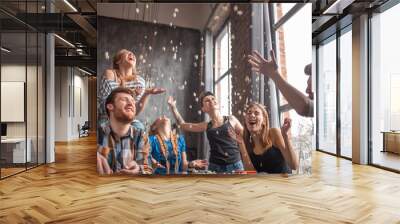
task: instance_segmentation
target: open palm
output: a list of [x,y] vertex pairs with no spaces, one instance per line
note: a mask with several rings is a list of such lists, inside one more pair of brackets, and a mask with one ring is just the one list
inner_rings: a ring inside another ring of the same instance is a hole
[[147,94],[151,94],[153,95],[160,94],[165,92],[167,91],[163,88],[158,88],[154,87],[152,88],[147,88],[146,91]]
[[250,63],[252,71],[266,75],[272,78],[276,73],[278,67],[276,62],[275,55],[274,51],[272,49],[270,52],[271,60],[267,60],[262,57],[259,53],[260,52],[254,51],[253,50],[252,55],[248,55],[248,62]]
[[167,101],[168,105],[172,106],[172,107],[176,106],[176,100],[173,100],[175,99],[171,96],[169,96]]

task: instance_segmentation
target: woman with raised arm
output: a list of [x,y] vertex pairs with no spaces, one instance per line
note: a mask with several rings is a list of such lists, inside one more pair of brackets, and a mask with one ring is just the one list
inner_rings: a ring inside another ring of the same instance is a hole
[[298,168],[299,159],[296,153],[293,149],[287,133],[291,126],[291,120],[286,118],[284,124],[280,130],[276,128],[270,128],[269,123],[268,114],[264,106],[258,103],[251,103],[247,108],[245,112],[245,121],[244,140],[251,163],[257,172],[276,173],[290,173]]
[[208,122],[192,123],[188,123],[184,121],[176,107],[176,101],[170,96],[168,100],[168,103],[181,129],[190,132],[206,132],[210,147],[210,153],[208,170],[219,173],[229,173],[244,170],[244,165],[246,166],[246,170],[248,170],[246,164],[243,165],[242,158],[247,156],[247,154],[243,144],[239,144],[236,137],[242,135],[243,128],[239,121],[233,116],[222,116],[219,111],[219,106],[214,96],[211,92],[205,92],[200,95],[201,110],[209,115],[212,120]]
[[[107,116],[104,104],[105,100],[114,88],[115,89],[118,87],[125,87],[129,88],[133,90],[135,94],[136,108],[136,115],[138,115],[144,108],[150,95],[163,93],[166,89],[158,88],[145,88],[145,81],[142,77],[137,74],[136,69],[136,58],[134,54],[130,51],[125,49],[120,49],[116,54],[113,59],[113,68],[105,70],[100,88],[99,94],[98,95],[99,107],[98,111],[99,115],[99,125],[102,126],[107,120]],[[139,120],[135,120],[132,124],[134,127],[139,129],[144,130],[143,124]]]

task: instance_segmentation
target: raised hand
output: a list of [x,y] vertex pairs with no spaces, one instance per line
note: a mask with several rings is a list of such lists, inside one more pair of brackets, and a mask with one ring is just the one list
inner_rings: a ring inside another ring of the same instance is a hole
[[248,55],[248,62],[250,63],[252,71],[266,75],[271,78],[273,79],[277,74],[277,68],[278,68],[275,57],[275,54],[273,50],[270,51],[271,60],[267,60],[262,57],[257,51],[252,51],[252,55]]
[[157,95],[155,94],[160,94],[165,92],[167,91],[163,88],[151,87],[153,88],[147,88],[145,91],[146,94]]
[[173,100],[175,99],[171,96],[169,96],[167,102],[169,106],[174,107],[176,106],[176,100]]
[[289,118],[285,118],[284,123],[281,128],[281,132],[283,136],[287,136],[287,134],[289,130],[291,127],[292,120]]

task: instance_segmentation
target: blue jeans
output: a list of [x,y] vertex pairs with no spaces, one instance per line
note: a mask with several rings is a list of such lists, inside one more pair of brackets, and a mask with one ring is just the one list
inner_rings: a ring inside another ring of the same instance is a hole
[[218,173],[231,173],[234,171],[244,171],[244,169],[242,161],[238,161],[238,162],[232,164],[226,165],[220,165],[212,163],[209,163],[208,168],[209,171],[212,171]]

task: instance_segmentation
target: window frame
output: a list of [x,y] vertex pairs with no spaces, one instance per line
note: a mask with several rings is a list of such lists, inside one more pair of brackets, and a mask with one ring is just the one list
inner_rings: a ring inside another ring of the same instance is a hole
[[367,126],[367,137],[368,141],[367,156],[367,164],[371,166],[379,168],[385,170],[397,173],[400,173],[400,170],[381,165],[373,162],[373,155],[374,151],[373,142],[372,117],[373,119],[372,109],[373,105],[372,104],[372,96],[373,92],[372,83],[372,55],[373,51],[372,49],[373,45],[372,40],[372,20],[375,14],[381,14],[390,9],[400,4],[397,0],[389,0],[373,10],[368,12],[368,22],[367,20],[368,25],[367,36],[368,40],[367,67],[367,76],[368,82],[367,86],[368,92],[367,109],[368,107],[367,114],[368,123]]
[[[231,73],[232,71],[230,54],[231,56],[231,49],[229,48],[231,41],[231,28],[230,17],[228,17],[223,24],[216,34],[213,37],[213,66],[214,64],[213,73],[213,88],[215,96],[217,97],[217,87],[224,79],[228,79],[228,89],[230,90],[232,86],[231,79]],[[216,56],[217,46],[217,42],[223,32],[226,32],[228,39],[228,69],[216,79],[217,74],[216,73],[216,64],[217,60],[219,60]],[[228,114],[226,115],[232,115],[232,91],[229,91],[228,98]],[[216,99],[219,101],[220,103],[220,99]]]
[[[276,54],[277,56],[277,33],[279,29],[280,28],[287,22],[295,16],[307,3],[298,3],[294,5],[284,14],[277,20],[276,21],[275,14],[275,8],[277,3],[271,4],[272,7],[269,8],[269,18],[271,22],[270,25],[272,45],[272,48]],[[288,103],[281,105],[281,101],[280,92],[278,88],[275,89],[276,93],[278,112],[278,119],[279,125],[282,125],[282,119],[283,113],[293,110]],[[267,52],[267,49],[265,49],[265,52]]]
[[317,102],[316,107],[316,150],[320,152],[326,153],[337,157],[352,161],[352,158],[342,155],[341,144],[341,133],[342,129],[341,124],[341,107],[340,109],[341,101],[341,91],[340,87],[341,83],[341,68],[340,63],[341,57],[340,47],[341,37],[348,32],[352,32],[352,22],[351,22],[345,26],[331,35],[319,41],[316,45],[316,94],[316,101],[318,102],[320,98],[319,93],[320,83],[319,76],[320,78],[319,69],[319,57],[320,57],[318,49],[323,42],[325,44],[331,41],[336,41],[336,103],[336,152],[332,153],[320,148],[319,135],[319,131],[320,127],[318,121],[320,117],[319,116],[320,109]]
[[[3,46],[3,35],[10,34],[20,34],[24,39],[24,48],[20,51],[25,53],[20,58],[24,60],[24,63],[18,65],[24,66],[25,78],[24,83],[24,122],[19,122],[23,125],[24,133],[21,138],[24,139],[25,161],[23,166],[18,167],[22,169],[13,173],[4,174],[3,167],[0,166],[0,180],[2,180],[19,174],[43,165],[47,164],[47,128],[47,103],[46,99],[47,93],[47,84],[46,79],[48,71],[47,70],[47,58],[48,54],[47,49],[48,40],[47,33],[24,22],[16,17],[11,13],[3,9],[0,13],[5,15],[5,16],[13,21],[21,24],[20,29],[14,30],[0,30],[0,46]],[[29,117],[30,113],[28,113],[28,103],[27,90],[30,81],[28,80],[28,66],[36,67],[29,74],[29,76],[34,76],[36,79],[36,83],[31,86],[35,88],[36,102],[36,115]],[[31,157],[32,161],[28,162],[28,155],[27,151],[28,147],[28,126],[33,128],[29,130],[35,131],[34,135],[29,135],[31,146]],[[39,79],[39,75],[40,73],[43,91],[40,94],[43,95],[41,109],[43,110],[43,114],[39,114]],[[28,14],[27,2],[23,2],[24,11],[21,13],[26,20],[27,12]],[[34,9],[33,13],[39,12],[39,3],[46,3],[43,1],[34,1],[33,4],[36,4],[36,9]],[[29,62],[28,49],[32,49],[36,58],[34,58]],[[40,148],[42,154],[39,155],[39,135],[42,134],[42,148]],[[8,62],[3,64],[3,51],[0,54],[0,68]],[[39,122],[43,125],[40,133],[39,131]],[[0,69],[0,82],[2,79],[2,69]],[[39,66],[43,66],[41,72],[39,72]],[[46,5],[45,12],[46,12],[50,9]],[[2,151],[2,147],[0,144],[0,156]],[[36,149],[33,143],[36,139]],[[35,158],[32,156],[35,152],[36,154]],[[32,43],[28,41],[33,39]],[[31,43],[33,47],[30,46]],[[2,109],[0,105],[0,110]]]

